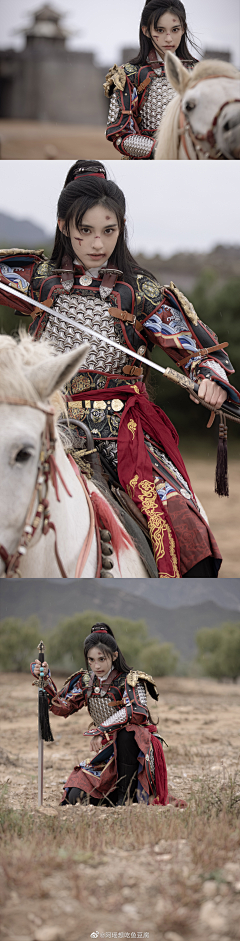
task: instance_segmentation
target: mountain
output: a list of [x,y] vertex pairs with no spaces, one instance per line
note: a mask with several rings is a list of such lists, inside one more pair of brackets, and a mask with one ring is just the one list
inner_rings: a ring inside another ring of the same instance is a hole
[[[25,619],[33,613],[37,615],[44,630],[48,630],[55,626],[60,620],[79,612],[90,610],[102,615],[105,620],[109,617],[121,616],[134,620],[145,619],[151,637],[156,637],[161,641],[173,642],[186,660],[193,656],[195,651],[195,633],[202,627],[216,627],[226,621],[240,622],[240,599],[239,580],[227,580],[225,590],[220,584],[187,585],[183,582],[168,585],[167,581],[155,585],[153,581],[139,580],[136,586],[125,579],[120,582],[106,584],[100,580],[82,580],[78,582],[70,578],[65,582],[51,579],[47,580],[24,580],[20,582],[1,580],[0,617],[15,616]],[[232,589],[230,583],[234,583]]]
[[52,236],[39,226],[25,219],[20,220],[0,212],[0,246],[5,247],[11,246],[12,247],[39,248],[49,244],[53,240],[53,236]]

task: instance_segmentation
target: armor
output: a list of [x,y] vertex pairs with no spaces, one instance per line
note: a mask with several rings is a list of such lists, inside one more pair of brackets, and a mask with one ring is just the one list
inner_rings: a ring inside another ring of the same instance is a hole
[[[118,77],[115,73],[114,69],[110,69],[104,86],[106,95],[110,100],[106,135],[117,150],[129,159],[152,159],[154,155],[155,137],[166,107],[176,94],[166,75],[163,60],[152,49],[144,66],[139,66],[128,63],[121,68],[121,84],[119,84]],[[194,60],[188,60],[183,62],[187,69],[192,69],[194,65]],[[125,85],[123,78],[125,73]]]
[[[84,325],[100,333],[107,338],[116,339],[113,317],[109,313],[109,303],[96,297],[67,294],[63,293],[58,296],[55,304],[54,311],[50,313],[49,319],[45,331],[45,337],[49,339],[56,352],[65,352],[77,347],[90,337],[83,330],[79,330],[79,324]],[[125,355],[121,352],[92,337],[90,350],[85,361],[86,368],[100,370],[107,372],[120,371],[127,361],[127,350]],[[71,326],[58,318],[58,311],[62,314],[75,320],[76,326]]]

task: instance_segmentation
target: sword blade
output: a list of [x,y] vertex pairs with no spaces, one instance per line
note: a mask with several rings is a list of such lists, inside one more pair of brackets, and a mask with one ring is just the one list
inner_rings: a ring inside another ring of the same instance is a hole
[[43,741],[41,733],[40,719],[39,694],[38,690],[38,806],[42,806],[43,802]]
[[[153,368],[157,371],[163,374],[165,373],[165,369],[149,360],[130,350],[119,343],[93,330],[85,325],[85,324],[78,321],[77,326],[79,330],[83,330],[88,335],[99,339],[107,345],[110,345],[118,350],[120,350],[134,359],[137,359],[144,364]],[[36,310],[36,308],[53,315],[76,329],[76,321],[62,314],[54,308],[49,308],[41,303],[36,302],[29,298],[23,293],[24,303],[26,302]],[[21,293],[3,284],[0,280],[0,288],[10,294],[17,297],[18,301],[21,299]]]
[[[198,396],[198,384],[181,373],[168,367],[164,368],[150,360],[143,357],[111,339],[104,336],[88,327],[83,323],[77,321],[77,327],[88,335],[100,340],[106,344],[111,346],[131,357],[138,360],[145,365],[164,375],[166,379],[170,379],[190,393],[194,393]],[[53,308],[49,308],[41,303],[37,303],[27,296],[22,292],[17,291],[2,283],[0,277],[0,289],[4,290],[17,298],[19,303],[21,299],[21,292],[25,301],[36,310],[36,308],[52,314],[60,320],[72,326],[76,329],[76,321],[63,315],[58,311]],[[220,409],[209,404],[199,397],[199,402],[209,410],[218,413],[221,411],[234,421],[240,424],[240,408],[237,404],[230,402],[224,402]]]

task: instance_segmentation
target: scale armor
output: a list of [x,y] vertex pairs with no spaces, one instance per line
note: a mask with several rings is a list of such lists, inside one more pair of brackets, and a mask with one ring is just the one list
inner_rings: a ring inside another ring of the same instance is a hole
[[[126,717],[126,712],[125,707],[122,709],[122,700],[119,702],[119,709],[117,703],[107,696],[103,696],[99,695],[91,696],[89,700],[88,707],[91,717],[97,727],[108,719],[110,725],[114,715],[114,721],[121,723]],[[137,698],[140,704],[146,707],[147,705],[147,696],[144,683],[138,682],[135,688]]]
[[150,84],[148,93],[145,98],[141,112],[141,130],[148,130],[151,128],[156,129],[158,126],[161,120],[166,107],[176,94],[165,75],[162,72],[160,75],[155,77]]
[[[127,361],[127,349],[126,354],[108,346],[99,340],[84,333],[84,329],[79,330],[78,324],[84,325],[115,341],[114,319],[109,313],[109,304],[99,298],[78,296],[66,294],[60,294],[57,299],[53,310],[51,311],[45,331],[45,336],[51,343],[56,352],[67,352],[85,341],[90,341],[90,349],[84,364],[84,368],[101,370],[112,373],[120,371]],[[63,322],[58,316],[58,310],[61,315],[66,316],[76,321],[75,327]]]
[[[140,119],[139,126],[141,134],[135,134],[125,137],[124,142],[124,150],[128,153],[130,157],[147,157],[151,152],[153,142],[152,137],[142,136],[143,132],[155,133],[162,119],[165,109],[176,93],[170,84],[166,76],[162,71],[159,75],[155,71],[155,75],[146,93],[142,107],[140,110]],[[116,122],[120,114],[119,94],[116,90],[111,97],[107,123],[108,126]],[[122,142],[122,136],[116,139],[117,146],[120,146]]]
[[[128,136],[124,141],[124,148],[127,153],[132,157],[147,157],[151,150],[152,146],[152,139],[138,135]],[[121,137],[117,141],[120,147],[121,141]]]

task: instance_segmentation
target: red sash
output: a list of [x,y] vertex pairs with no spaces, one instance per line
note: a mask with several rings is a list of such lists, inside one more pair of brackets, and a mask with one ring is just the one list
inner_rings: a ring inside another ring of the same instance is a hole
[[[146,517],[158,572],[160,578],[180,578],[180,553],[178,541],[168,513],[155,489],[153,467],[144,442],[144,432],[148,434],[156,445],[163,449],[187,482],[192,492],[191,484],[182,458],[178,449],[178,436],[176,430],[162,409],[149,401],[144,383],[139,381],[132,385],[125,385],[123,379],[123,385],[115,388],[106,388],[92,391],[86,390],[86,398],[96,400],[100,399],[109,400],[116,395],[126,402],[121,418],[118,434],[118,474],[120,482]],[[79,394],[71,396],[72,400],[80,399]],[[81,392],[81,399],[85,396]]]

